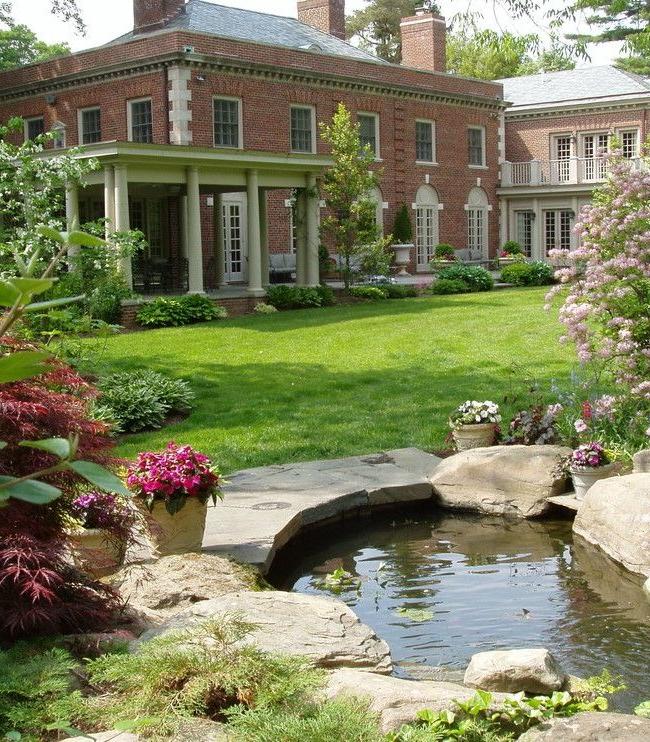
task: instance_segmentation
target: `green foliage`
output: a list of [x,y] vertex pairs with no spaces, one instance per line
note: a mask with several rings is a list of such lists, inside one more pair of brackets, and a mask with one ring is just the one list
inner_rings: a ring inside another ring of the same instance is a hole
[[448,295],[469,293],[473,292],[468,283],[460,279],[453,279],[439,278],[431,284],[430,291],[435,295]]
[[503,245],[501,249],[505,253],[512,256],[523,254],[523,250],[520,244],[513,240],[507,240]]
[[360,578],[341,568],[339,568],[328,574],[322,579],[315,584],[320,589],[329,591],[337,595],[350,590],[358,590],[360,587]]
[[350,295],[356,298],[368,301],[380,301],[388,298],[388,293],[384,287],[364,285],[350,287],[349,291]]
[[634,710],[635,714],[641,717],[650,719],[650,701],[644,701],[636,706]]
[[263,315],[274,314],[278,311],[276,307],[270,304],[262,302],[258,302],[255,306],[253,311],[257,314]]
[[403,202],[399,207],[396,214],[393,230],[393,237],[396,244],[410,244],[413,240],[413,230],[410,212],[408,206]]
[[78,669],[79,664],[67,651],[57,648],[47,648],[41,644],[18,643],[6,651],[0,651],[0,739],[19,739],[25,742],[41,740],[49,737],[48,731],[54,728],[63,729],[71,726],[68,720],[65,698],[72,693],[72,672]]
[[621,675],[613,676],[607,669],[603,669],[600,674],[584,679],[585,688],[589,691],[597,695],[610,695],[618,693],[626,689],[626,685]]
[[358,253],[360,258],[360,273],[366,276],[388,276],[390,272],[390,267],[394,259],[394,252],[388,249],[392,241],[392,236],[377,239],[375,242],[360,248]]
[[431,621],[434,617],[433,612],[425,609],[410,608],[402,606],[396,609],[396,614],[409,619],[409,620],[417,623]]
[[503,267],[501,273],[501,280],[506,283],[510,283],[519,286],[534,286],[549,285],[554,283],[554,270],[550,265],[543,261],[535,261],[524,263],[515,263]]
[[167,297],[159,297],[143,305],[137,313],[137,322],[142,326],[153,328],[174,327],[226,318],[228,312],[223,308],[213,303],[208,297],[199,295],[189,295],[175,298]]
[[417,291],[416,286],[399,284],[387,284],[382,287],[390,299],[412,298],[417,296]]
[[334,292],[330,287],[323,285],[316,287],[303,287],[281,284],[268,286],[266,290],[268,304],[280,310],[305,308],[329,306],[334,304],[336,300]]
[[0,70],[7,70],[26,65],[46,61],[54,57],[70,54],[68,43],[48,44],[40,40],[26,25],[16,24],[5,30],[0,30]]
[[535,35],[519,35],[508,32],[502,33],[488,29],[482,30],[464,29],[449,36],[447,42],[447,69],[454,74],[488,80],[492,80],[517,76],[521,66],[528,54],[535,46],[537,39]]
[[137,432],[141,430],[160,428],[168,415],[174,412],[186,412],[191,408],[194,396],[187,381],[174,379],[150,370],[144,371],[116,373],[101,380],[98,385],[102,394],[94,410],[99,419],[111,421],[116,432]]
[[447,279],[464,281],[470,288],[471,291],[476,292],[489,291],[493,289],[494,285],[494,280],[492,276],[488,271],[481,267],[464,265],[459,265],[449,266],[444,268],[437,273],[438,280],[443,279]]
[[455,260],[456,256],[456,252],[454,247],[447,243],[440,243],[435,247],[434,254],[436,258],[446,260]]

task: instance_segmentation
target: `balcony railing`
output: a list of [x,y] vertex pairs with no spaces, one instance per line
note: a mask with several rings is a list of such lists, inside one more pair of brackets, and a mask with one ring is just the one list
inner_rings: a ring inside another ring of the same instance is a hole
[[[608,173],[610,161],[606,158],[576,158],[549,160],[534,160],[526,162],[503,162],[501,187],[576,185],[598,183],[603,181]],[[642,162],[641,158],[633,158],[632,162],[637,169],[641,167]]]

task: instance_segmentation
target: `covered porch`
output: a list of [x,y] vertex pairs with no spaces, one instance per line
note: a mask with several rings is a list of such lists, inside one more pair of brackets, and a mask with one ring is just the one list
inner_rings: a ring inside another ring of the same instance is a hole
[[180,146],[109,142],[85,147],[80,157],[96,159],[102,167],[90,175],[83,189],[72,186],[67,189],[66,216],[69,225],[105,218],[107,235],[139,228],[145,235],[149,247],[146,254],[120,260],[120,270],[131,289],[142,294],[184,293],[261,296],[270,281],[270,268],[267,196],[272,189],[291,190],[295,193],[295,281],[300,286],[314,286],[319,284],[319,230],[320,204],[316,179],[332,162],[323,156],[264,153],[241,150],[208,149]]

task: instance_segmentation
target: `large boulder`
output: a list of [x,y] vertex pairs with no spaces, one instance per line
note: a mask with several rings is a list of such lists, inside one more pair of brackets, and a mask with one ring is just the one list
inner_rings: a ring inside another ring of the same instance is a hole
[[499,446],[469,450],[448,458],[438,465],[431,479],[435,495],[442,506],[455,509],[528,518],[537,517],[544,514],[551,506],[547,498],[561,494],[566,490],[566,480],[558,471],[558,462],[570,453],[570,449],[556,446],[519,446]]
[[527,732],[519,738],[520,742],[647,742],[650,738],[650,720],[636,716],[614,713],[584,712],[568,718],[556,718],[543,723]]
[[223,594],[255,588],[255,569],[243,567],[225,558],[205,553],[186,553],[188,554],[167,556],[150,564],[134,565],[127,568],[110,578],[111,584],[119,589],[120,594],[130,606],[148,611],[155,611],[164,617],[176,613],[197,602],[210,599]]
[[366,671],[389,674],[393,669],[388,645],[377,637],[374,631],[360,622],[356,615],[342,602],[327,598],[284,592],[267,591],[232,593],[193,605],[168,619],[165,623],[146,632],[140,638],[139,643],[175,631],[184,630],[216,616],[235,614],[255,625],[255,630],[243,641],[255,645],[266,652],[304,656],[320,666],[328,668],[349,667]]
[[650,577],[650,473],[641,473],[618,477],[614,477],[598,481],[589,490],[574,522],[573,531],[589,542],[599,547],[608,555],[631,571]]
[[645,582],[643,588],[646,595],[650,598],[650,578],[648,578]]
[[[414,681],[361,672],[348,669],[340,669],[331,673],[325,692],[327,698],[351,696],[368,699],[370,703],[370,709],[379,716],[382,731],[386,733],[397,730],[403,725],[414,721],[419,710],[428,709],[437,712],[445,710],[453,711],[457,710],[456,701],[467,701],[475,695],[475,691],[456,683],[427,681]],[[494,696],[495,706],[503,699],[499,696]]]
[[547,694],[562,689],[568,677],[547,649],[543,648],[531,648],[503,651],[489,651],[476,654],[472,657],[465,674],[464,682],[467,686],[484,690],[516,693],[522,691],[535,694]]
[[633,467],[634,473],[650,473],[650,449],[646,449],[636,453],[633,458]]

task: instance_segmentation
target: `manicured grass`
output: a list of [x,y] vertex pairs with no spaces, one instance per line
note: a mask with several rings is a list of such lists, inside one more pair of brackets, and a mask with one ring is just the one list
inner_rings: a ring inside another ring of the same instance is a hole
[[[520,380],[527,376],[543,382],[567,379],[575,357],[572,350],[557,343],[561,332],[556,313],[543,311],[544,289],[520,289],[471,295],[420,298],[246,317],[190,327],[133,333],[112,338],[100,360],[103,373],[147,367],[190,380],[198,399],[189,419],[159,431],[129,437],[119,446],[119,453],[130,458],[143,449],[161,449],[169,439],[194,445],[214,458],[226,472],[258,465],[343,456],[411,446],[434,450],[445,447],[448,413],[465,399],[490,399],[502,403],[506,395],[526,389]],[[513,405],[506,403],[505,412],[513,412]]]

